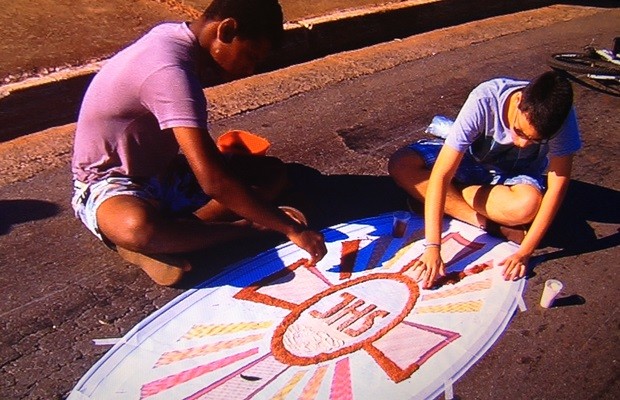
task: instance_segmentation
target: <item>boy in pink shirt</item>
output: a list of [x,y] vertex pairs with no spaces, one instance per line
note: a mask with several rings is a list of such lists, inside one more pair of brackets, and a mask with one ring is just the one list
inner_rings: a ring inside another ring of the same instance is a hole
[[93,233],[127,260],[138,265],[158,284],[174,285],[191,267],[181,254],[215,246],[228,241],[257,234],[267,229],[279,232],[310,254],[312,264],[327,253],[323,236],[291,218],[271,203],[281,191],[286,181],[283,162],[275,158],[221,154],[209,133],[207,125],[207,105],[202,88],[201,77],[213,82],[222,82],[251,75],[273,46],[278,44],[283,34],[282,12],[277,0],[214,0],[199,19],[190,23],[170,23],[157,26],[143,37],[110,59],[92,81],[84,98],[76,130],[72,168],[75,192],[71,202],[76,214]]

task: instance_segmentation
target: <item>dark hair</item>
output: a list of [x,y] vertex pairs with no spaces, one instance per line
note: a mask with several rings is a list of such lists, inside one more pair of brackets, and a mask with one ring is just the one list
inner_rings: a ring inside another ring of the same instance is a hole
[[573,93],[571,84],[566,77],[555,71],[548,71],[529,83],[523,90],[519,108],[527,117],[529,121],[542,139],[549,139],[555,135],[566,119],[571,109],[573,101]]
[[239,36],[245,39],[266,39],[276,46],[281,43],[284,31],[283,26],[283,15],[281,7],[277,0],[213,0],[203,13],[203,17],[209,20],[221,21],[227,18],[232,18],[236,20],[238,25],[237,30]]

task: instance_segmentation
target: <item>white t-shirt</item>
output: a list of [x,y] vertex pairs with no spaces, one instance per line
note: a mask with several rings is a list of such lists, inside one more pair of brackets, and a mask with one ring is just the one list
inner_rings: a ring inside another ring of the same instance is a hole
[[514,146],[510,129],[505,123],[502,117],[503,110],[510,94],[525,87],[529,82],[503,78],[497,78],[481,84],[472,91],[458,115],[447,136],[445,143],[460,152],[469,151],[478,161],[492,169],[496,169],[507,172],[530,174],[542,172],[548,164],[547,155],[553,156],[562,156],[572,154],[581,148],[581,141],[574,108],[572,109],[559,131],[547,144],[533,144],[521,149]]

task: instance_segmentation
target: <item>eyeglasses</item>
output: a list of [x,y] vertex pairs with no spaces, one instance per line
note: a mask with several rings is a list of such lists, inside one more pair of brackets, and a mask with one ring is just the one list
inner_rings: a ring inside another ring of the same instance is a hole
[[512,130],[515,134],[517,136],[530,142],[534,144],[544,144],[548,142],[548,139],[544,139],[534,138],[524,133],[521,129],[516,127],[516,125],[517,117],[519,113],[518,109],[515,113],[515,115],[512,126]]

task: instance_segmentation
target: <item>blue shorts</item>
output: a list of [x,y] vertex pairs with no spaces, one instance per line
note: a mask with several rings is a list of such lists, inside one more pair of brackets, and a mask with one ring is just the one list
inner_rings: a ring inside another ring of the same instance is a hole
[[163,178],[138,179],[127,177],[109,177],[105,179],[87,184],[79,181],[74,181],[74,193],[72,199],[72,204],[76,217],[81,220],[90,231],[102,241],[106,242],[99,229],[96,216],[97,210],[104,201],[115,196],[125,195],[139,198],[150,204],[165,215],[176,216],[190,215],[208,202],[210,198],[203,192],[184,158],[180,158],[171,171]]
[[[456,182],[466,185],[501,185],[512,186],[520,184],[527,184],[532,186],[542,193],[545,189],[545,181],[543,175],[534,176],[522,174],[514,175],[509,174],[502,171],[489,169],[475,160],[469,152],[465,152],[454,178]],[[443,140],[433,139],[429,140],[423,139],[409,145],[408,148],[414,151],[421,156],[429,170],[433,167],[437,159],[439,153],[444,143]]]

